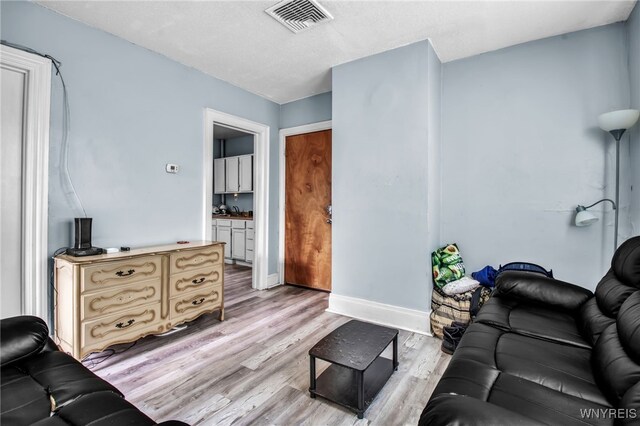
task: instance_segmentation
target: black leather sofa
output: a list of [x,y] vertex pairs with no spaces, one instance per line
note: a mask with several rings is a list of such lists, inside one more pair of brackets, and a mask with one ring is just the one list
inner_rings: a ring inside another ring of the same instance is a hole
[[[47,326],[40,318],[28,316],[22,316],[0,320],[0,359],[1,365],[0,388],[0,424],[8,426],[34,425],[43,426],[89,425],[94,426],[155,425],[156,423],[124,399],[122,394],[114,387],[97,376],[69,355],[60,351],[50,338]],[[171,421],[161,424],[165,426],[186,426],[183,422]]]
[[482,308],[473,324],[469,326],[421,416],[419,425],[601,425],[640,425],[640,237],[634,237],[621,245],[613,257],[611,268],[598,284],[594,296],[590,291],[574,285],[527,272],[509,272],[499,275],[493,295]]

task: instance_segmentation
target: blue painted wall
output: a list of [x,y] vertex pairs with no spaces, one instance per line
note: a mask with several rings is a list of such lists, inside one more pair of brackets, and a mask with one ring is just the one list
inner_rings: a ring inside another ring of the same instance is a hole
[[280,128],[286,128],[324,121],[331,120],[332,116],[332,93],[328,92],[281,105]]
[[[631,99],[630,104],[632,108],[640,110],[640,5],[637,3],[629,19],[626,23],[627,43]],[[631,170],[631,183],[633,188],[631,192],[631,201],[630,218],[633,235],[640,235],[640,123],[637,123],[630,133],[631,143],[630,142]]]
[[[553,269],[557,278],[570,281],[588,288],[594,287],[610,264],[613,247],[613,214],[609,205],[594,209],[601,221],[590,227],[578,228],[573,225],[576,204],[589,204],[605,197],[613,198],[615,191],[615,147],[610,137],[598,128],[597,117],[604,112],[628,107],[630,99],[624,24],[607,26],[532,42],[445,64],[443,70],[442,130],[442,239],[459,244],[467,269],[471,272],[489,264],[496,266],[511,261],[532,261]],[[625,155],[621,182],[629,182],[629,157]],[[629,190],[622,189],[623,206],[629,206]],[[628,223],[622,222],[622,233],[628,232]]]
[[428,199],[429,123],[430,93],[429,58],[433,57],[428,40],[351,62],[333,68],[333,258],[333,293],[424,311],[429,309],[431,284],[429,234],[428,224],[430,207]]
[[[1,6],[1,38],[50,54],[63,62],[62,70],[68,87],[71,116],[69,170],[88,215],[94,218],[93,244],[104,247],[127,245],[135,247],[181,240],[201,239],[202,219],[203,165],[202,161],[203,111],[208,107],[239,116],[270,126],[269,239],[269,273],[275,273],[277,268],[278,216],[278,134],[280,110],[279,105],[99,30],[94,29],[32,3],[2,1]],[[53,77],[50,162],[49,213],[49,251],[72,244],[72,218],[81,214],[64,185],[60,168],[61,88],[59,79]],[[164,172],[166,162],[178,163],[182,169],[176,176]]]

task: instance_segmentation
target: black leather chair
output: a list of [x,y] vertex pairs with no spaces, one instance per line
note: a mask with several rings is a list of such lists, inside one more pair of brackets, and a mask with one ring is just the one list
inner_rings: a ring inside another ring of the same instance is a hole
[[505,272],[498,277],[494,292],[465,334],[441,380],[437,385],[420,419],[419,425],[587,425],[640,425],[640,237],[634,237],[621,245],[614,255],[610,270],[598,284],[594,296],[590,291],[574,285],[527,272]]
[[[28,316],[22,316],[0,320],[0,360],[1,364],[0,389],[0,424],[9,426],[30,425],[46,426],[81,425],[101,426],[134,425],[138,426],[155,425],[156,423],[124,399],[122,394],[114,387],[97,376],[69,355],[60,351],[50,338],[47,326],[40,318]],[[183,422],[172,421],[161,424],[165,426],[185,426]]]

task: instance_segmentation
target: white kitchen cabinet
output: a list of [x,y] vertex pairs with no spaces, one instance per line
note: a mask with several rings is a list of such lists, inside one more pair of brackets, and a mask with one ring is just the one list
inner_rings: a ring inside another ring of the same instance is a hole
[[239,157],[225,157],[226,181],[226,187],[225,185],[226,192],[239,192]]
[[246,252],[245,248],[246,244],[246,231],[243,229],[232,228],[232,241],[231,246],[232,258],[245,261],[246,256]]
[[212,226],[211,241],[218,241],[217,238],[217,225],[216,220],[213,220],[212,222]]
[[254,230],[249,228],[249,222],[251,222],[252,227],[254,221],[247,221],[247,226],[245,244],[245,261],[249,263],[253,263],[254,255]]
[[231,259],[232,255],[231,256],[232,243],[232,234],[230,226],[222,226],[218,225],[217,228],[217,241],[223,242],[226,244],[224,252],[225,252],[225,258]]
[[253,155],[245,155],[239,157],[239,192],[249,192],[253,191]]
[[214,159],[214,194],[220,194],[225,193],[226,189],[225,164],[225,158],[220,158],[218,159]]

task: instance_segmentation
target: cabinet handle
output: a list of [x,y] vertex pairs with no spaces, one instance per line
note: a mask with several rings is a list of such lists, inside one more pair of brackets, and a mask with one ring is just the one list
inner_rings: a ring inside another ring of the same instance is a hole
[[119,329],[123,329],[128,327],[132,325],[135,321],[135,319],[129,319],[126,324],[122,323],[118,323],[114,326]]
[[192,305],[196,306],[202,304],[204,302],[205,298],[200,298],[199,300],[195,300],[191,302],[192,304]]
[[119,277],[124,277],[132,275],[134,272],[135,274],[135,269],[129,269],[127,272],[121,271],[116,272],[115,276],[116,275]]
[[192,283],[195,284],[199,284],[205,281],[205,277],[201,277],[200,279],[196,279],[192,280]]

